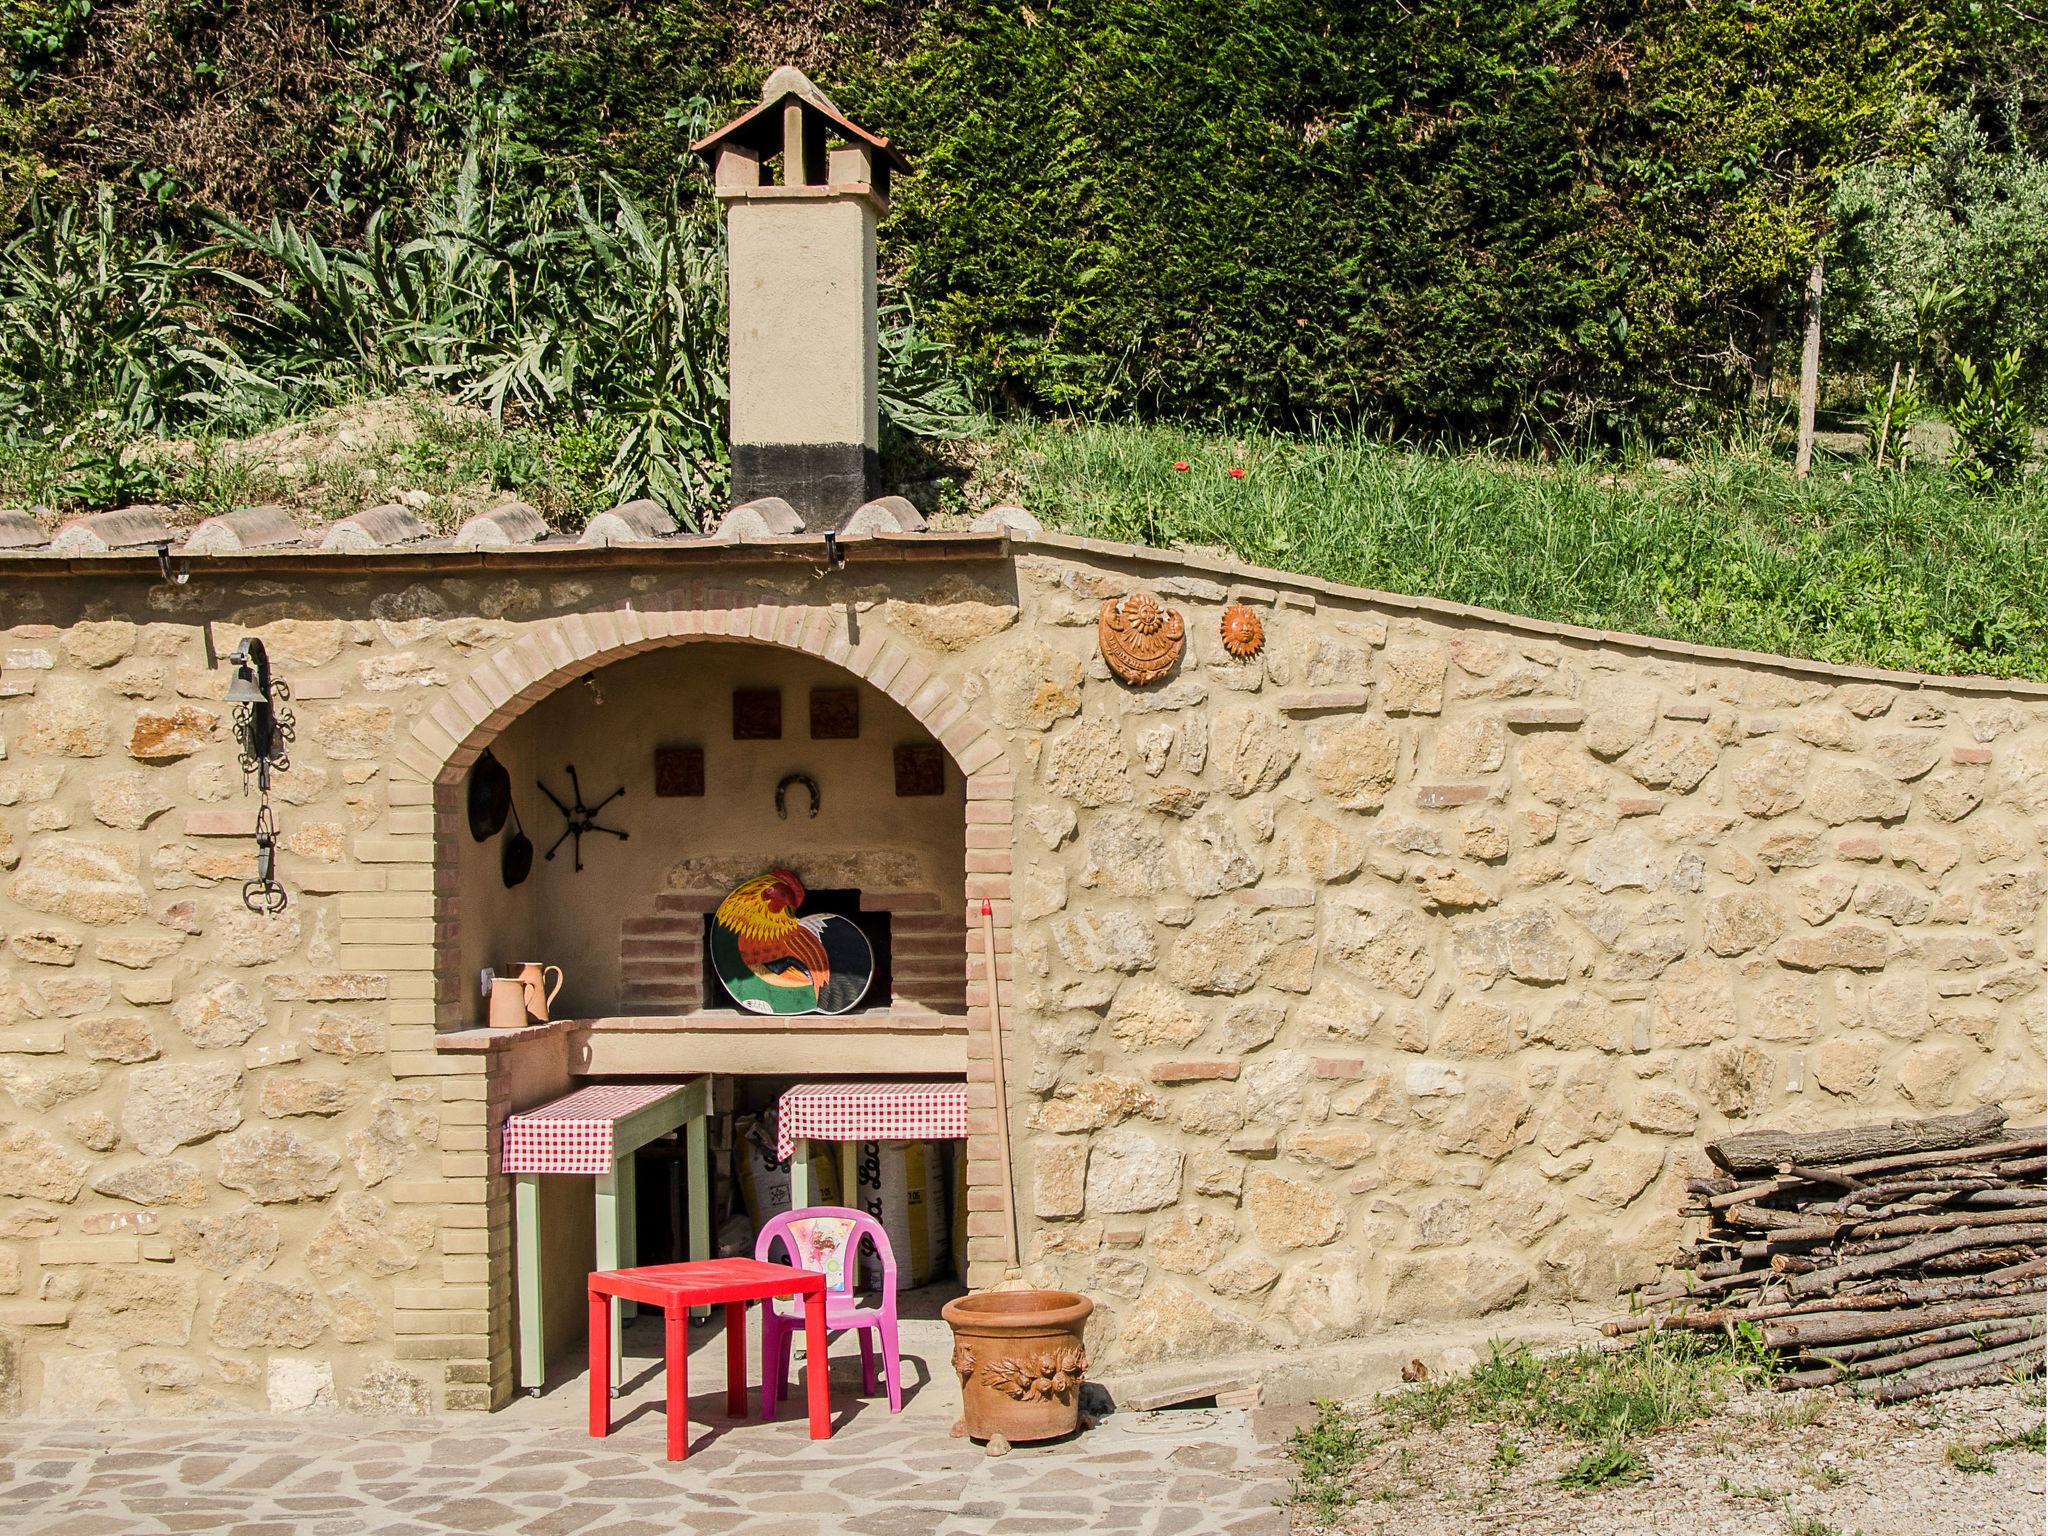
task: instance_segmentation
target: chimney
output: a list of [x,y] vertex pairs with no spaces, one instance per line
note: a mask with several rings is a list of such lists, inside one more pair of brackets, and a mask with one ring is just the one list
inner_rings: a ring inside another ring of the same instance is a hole
[[[729,275],[729,406],[733,505],[773,495],[788,501],[811,531],[836,530],[879,491],[878,432],[877,222],[887,209],[890,171],[908,167],[885,139],[850,122],[800,70],[787,66],[775,70],[763,88],[761,104],[692,146],[712,162],[717,196],[726,209]],[[773,180],[763,175],[780,158]]]

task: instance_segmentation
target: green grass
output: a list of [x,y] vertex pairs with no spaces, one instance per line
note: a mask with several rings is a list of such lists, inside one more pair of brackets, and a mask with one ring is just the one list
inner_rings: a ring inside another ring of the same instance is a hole
[[1558,1478],[1560,1487],[1589,1490],[1636,1481],[1648,1476],[1648,1467],[1638,1452],[1618,1435],[1606,1441],[1597,1449],[1581,1457]]
[[1732,1499],[1774,1503],[1782,1501],[1786,1496],[1783,1492],[1760,1485],[1739,1485],[1732,1482],[1725,1474],[1717,1480],[1717,1490]]
[[2048,1426],[2036,1421],[2018,1433],[1979,1443],[1954,1440],[1945,1449],[1945,1458],[1950,1466],[1966,1474],[1989,1473],[1995,1469],[1998,1453],[2011,1450],[2021,1450],[2038,1457],[2048,1450]]
[[1440,1429],[1459,1421],[1552,1430],[1603,1445],[1694,1421],[1709,1413],[1736,1380],[1761,1378],[1768,1368],[1758,1350],[1746,1343],[1727,1345],[1714,1337],[1674,1332],[1649,1332],[1625,1348],[1607,1352],[1587,1349],[1540,1358],[1521,1346],[1494,1344],[1489,1357],[1467,1376],[1420,1385],[1387,1401],[1388,1418],[1399,1425]]
[[[1592,1447],[1558,1478],[1563,1488],[1592,1489],[1647,1477],[1648,1464],[1630,1441],[1656,1430],[1697,1420],[1717,1406],[1731,1382],[1764,1376],[1769,1368],[1757,1344],[1745,1338],[1732,1343],[1686,1333],[1648,1333],[1624,1349],[1606,1352],[1588,1349],[1540,1359],[1523,1347],[1495,1343],[1489,1357],[1467,1376],[1429,1382],[1386,1398],[1381,1405],[1388,1432],[1441,1431],[1457,1421],[1498,1427],[1491,1463],[1498,1472],[1512,1469],[1526,1458],[1514,1429],[1559,1431]],[[1377,1442],[1362,1423],[1334,1402],[1321,1401],[1315,1422],[1296,1431],[1289,1444],[1298,1469],[1296,1502],[1313,1507],[1325,1524],[1357,1499],[1352,1477]],[[1411,1471],[1408,1448],[1399,1449],[1392,1470],[1405,1477]],[[1398,1497],[1390,1485],[1374,1492],[1375,1499]]]
[[2048,679],[2048,475],[2034,474],[2012,491],[1977,496],[1937,466],[1897,474],[1825,459],[1805,484],[1763,451],[1707,449],[1688,463],[1514,459],[1490,453],[1410,450],[1359,437],[1214,436],[1166,426],[1018,426],[1003,436],[991,481],[1012,485],[1040,518],[1061,530],[1158,545],[1180,542],[1223,549],[1245,560],[1382,590],[1450,599],[1539,618],[1832,661],[1948,673],[1982,673]]
[[1320,1523],[1327,1524],[1358,1498],[1351,1486],[1351,1477],[1371,1446],[1362,1426],[1337,1403],[1324,1398],[1315,1403],[1317,1417],[1312,1424],[1294,1430],[1288,1447],[1299,1469],[1294,1492],[1295,1502],[1311,1507]]

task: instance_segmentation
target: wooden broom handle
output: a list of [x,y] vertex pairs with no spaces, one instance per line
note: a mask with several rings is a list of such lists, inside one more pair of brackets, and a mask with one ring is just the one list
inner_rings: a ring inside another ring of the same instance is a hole
[[994,1108],[998,1155],[1003,1180],[1008,1262],[1012,1271],[1020,1265],[1020,1242],[1015,1200],[1015,1182],[1010,1145],[1007,1103],[1005,1058],[992,904],[985,896],[981,908],[992,1051]]

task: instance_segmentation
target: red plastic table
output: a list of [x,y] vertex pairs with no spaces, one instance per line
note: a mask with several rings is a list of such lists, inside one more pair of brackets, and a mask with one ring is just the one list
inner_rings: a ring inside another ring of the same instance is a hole
[[830,1437],[824,1274],[741,1257],[597,1272],[589,1275],[589,1426],[592,1437],[604,1438],[610,1431],[611,1308],[617,1299],[658,1307],[664,1312],[668,1460],[687,1458],[687,1316],[691,1307],[726,1306],[728,1416],[741,1419],[747,1417],[746,1304],[784,1296],[800,1298],[804,1305],[809,1429],[812,1440]]

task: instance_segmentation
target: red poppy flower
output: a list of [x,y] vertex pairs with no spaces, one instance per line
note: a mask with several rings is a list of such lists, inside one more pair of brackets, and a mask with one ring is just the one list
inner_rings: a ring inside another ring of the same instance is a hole
[[1232,479],[1243,479],[1246,475],[1246,470],[1240,467],[1232,467],[1226,472]]
[[1176,472],[1187,472],[1190,468],[1189,461],[1175,461],[1172,467]]

